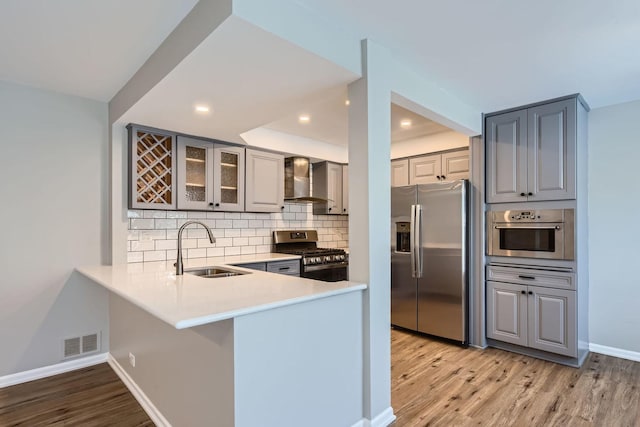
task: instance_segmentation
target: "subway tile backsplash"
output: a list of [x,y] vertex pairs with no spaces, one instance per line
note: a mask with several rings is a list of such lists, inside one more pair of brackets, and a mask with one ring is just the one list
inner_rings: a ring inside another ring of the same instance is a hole
[[211,228],[216,239],[215,245],[210,243],[204,229],[198,225],[187,228],[183,236],[183,254],[185,258],[196,258],[250,254],[271,252],[273,231],[285,229],[317,229],[320,247],[329,247],[348,248],[348,217],[339,215],[312,215],[312,204],[285,203],[285,209],[278,213],[193,212],[177,211],[128,210],[129,224],[127,250],[129,263],[139,262],[169,260],[175,259],[177,255],[177,229],[188,220],[200,220]]

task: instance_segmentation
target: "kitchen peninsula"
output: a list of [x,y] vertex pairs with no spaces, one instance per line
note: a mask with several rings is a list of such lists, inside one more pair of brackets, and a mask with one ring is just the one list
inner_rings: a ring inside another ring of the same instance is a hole
[[346,281],[331,283],[241,268],[243,263],[291,259],[291,255],[260,254],[242,257],[221,257],[186,260],[184,270],[207,266],[228,266],[245,274],[230,277],[204,278],[187,273],[177,277],[171,262],[159,262],[77,268],[78,272],[109,290],[109,324],[110,363],[159,425],[208,425],[231,426],[276,425],[356,425],[362,418],[362,350],[363,346],[362,295],[365,285]]

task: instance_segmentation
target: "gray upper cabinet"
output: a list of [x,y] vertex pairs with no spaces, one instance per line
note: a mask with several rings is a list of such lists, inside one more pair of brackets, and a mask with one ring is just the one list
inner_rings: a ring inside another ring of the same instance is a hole
[[214,179],[213,196],[213,209],[223,211],[244,211],[245,207],[245,147],[218,145],[217,143],[213,151],[213,175]]
[[176,183],[176,138],[174,133],[148,129],[139,126],[129,125],[129,164],[128,179],[129,183],[128,200],[128,208],[133,209],[146,209],[169,210],[176,209],[176,196],[174,191]]
[[454,151],[409,158],[409,185],[434,183],[444,181],[450,181],[469,178],[469,149]]
[[394,187],[405,186],[409,185],[409,159],[405,158],[403,159],[391,160],[391,186]]
[[312,179],[313,185],[313,196],[320,198],[327,199],[327,203],[313,203],[313,213],[317,215],[324,214],[335,215],[344,213],[343,208],[343,165],[330,162],[313,163],[313,175]]
[[342,165],[342,214],[349,214],[349,202],[348,179],[348,165]]
[[211,209],[213,198],[213,144],[209,141],[202,140],[181,136],[177,136],[177,185],[176,189],[177,205],[177,209],[192,210],[207,210]]
[[576,118],[577,98],[572,98],[528,108],[494,115],[487,115],[485,124],[487,180],[487,203],[576,199]]
[[284,156],[279,154],[272,153],[249,149],[246,149],[246,167],[245,210],[252,212],[280,212],[284,207]]

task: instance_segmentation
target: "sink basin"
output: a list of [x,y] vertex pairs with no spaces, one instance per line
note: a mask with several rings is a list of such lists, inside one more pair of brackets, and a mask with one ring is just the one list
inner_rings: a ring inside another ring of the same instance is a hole
[[184,273],[190,274],[205,278],[219,278],[236,276],[241,275],[250,274],[250,273],[242,271],[232,269],[224,267],[205,267],[203,268],[185,269]]

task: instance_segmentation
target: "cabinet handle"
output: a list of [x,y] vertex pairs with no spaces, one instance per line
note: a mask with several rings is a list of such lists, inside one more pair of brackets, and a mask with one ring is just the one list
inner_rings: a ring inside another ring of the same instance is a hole
[[218,207],[220,206],[220,203],[215,203],[215,206]]
[[437,179],[440,180],[441,178],[440,174],[439,176],[438,174]]
[[281,209],[284,209],[285,207],[286,206],[281,206]]
[[210,205],[208,206],[214,206],[214,203],[212,202],[208,204]]
[[343,212],[346,212],[346,208],[345,209],[344,207]]
[[522,290],[521,289],[521,294],[526,294],[526,291]]
[[280,266],[279,271],[285,271],[290,269],[290,267],[281,267]]
[[530,295],[533,295],[533,291],[528,291],[529,296]]
[[528,196],[533,196],[533,194],[534,193],[530,192],[529,191]]
[[518,277],[521,279],[531,280],[535,280],[535,277],[531,276],[519,275]]
[[442,180],[445,180],[446,178],[447,177],[443,175],[441,176]]
[[524,197],[527,195],[523,192],[519,194],[521,195],[520,196]]
[[332,209],[333,208],[328,208],[328,211],[331,211]]

